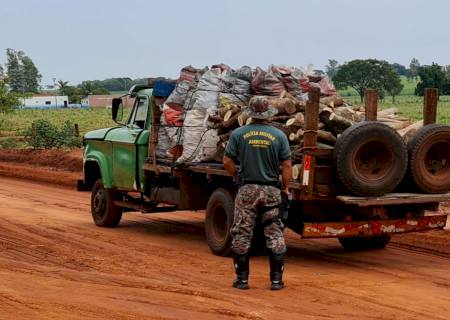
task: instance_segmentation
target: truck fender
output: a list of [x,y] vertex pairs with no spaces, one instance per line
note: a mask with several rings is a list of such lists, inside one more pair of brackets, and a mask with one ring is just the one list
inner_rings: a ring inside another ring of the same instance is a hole
[[112,188],[112,169],[110,163],[104,154],[100,152],[96,151],[91,151],[88,156],[84,160],[84,166],[83,164],[84,172],[85,182],[91,181],[93,179],[89,179],[89,172],[85,171],[89,162],[92,162],[96,163],[99,169],[102,181],[105,188]]

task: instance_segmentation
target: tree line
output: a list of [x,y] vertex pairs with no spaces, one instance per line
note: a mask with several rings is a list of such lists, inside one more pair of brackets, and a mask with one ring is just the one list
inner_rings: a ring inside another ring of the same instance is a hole
[[67,95],[70,103],[80,103],[82,98],[88,95],[92,94],[96,95],[105,94],[109,94],[112,92],[123,92],[127,91],[135,84],[146,84],[148,79],[137,79],[133,80],[130,78],[109,78],[111,79],[99,80],[91,80],[83,81],[79,84],[74,86],[70,85],[68,81],[58,80],[56,84],[58,88],[58,92],[63,95]]
[[[390,63],[384,60],[368,59],[358,59],[347,62],[340,65],[337,60],[330,59],[325,69],[327,73],[338,89],[354,88],[362,100],[366,89],[378,89],[381,99],[389,95],[395,103],[395,97],[399,95],[403,88],[400,77],[404,76],[409,80],[419,80],[415,89],[415,95],[423,95],[425,87],[438,87],[440,95],[450,95],[450,66],[441,66],[435,63],[431,65],[421,65],[417,59],[413,58],[408,67],[397,63]],[[32,59],[22,51],[9,48],[5,51],[7,60],[4,66],[0,63],[0,111],[9,109],[20,104],[19,98],[41,91],[42,89],[40,84],[42,77]],[[58,80],[55,84],[59,94],[67,95],[70,103],[80,103],[82,98],[91,94],[108,94],[113,91],[125,92],[135,84],[146,84],[148,79],[132,79],[128,77],[120,77],[101,80],[91,80],[83,81],[77,85],[70,85],[68,81]]]
[[[20,104],[19,98],[29,96],[34,93],[42,92],[41,82],[42,76],[31,58],[22,51],[9,48],[6,51],[6,61],[4,67],[0,62],[0,110],[9,108]],[[146,79],[132,79],[128,77],[122,77],[120,78],[113,78],[102,80],[92,80],[83,81],[77,85],[70,85],[68,81],[60,80],[53,84],[61,95],[67,95],[70,103],[80,103],[82,98],[91,94],[110,94],[111,91],[128,91],[130,87],[136,84],[148,83]]]
[[362,103],[364,95],[365,89],[378,89],[381,99],[387,95],[391,96],[395,104],[395,97],[399,95],[403,88],[400,76],[404,76],[410,81],[419,79],[415,89],[415,95],[423,96],[425,88],[438,88],[440,95],[450,95],[450,66],[441,66],[435,63],[431,65],[421,65],[417,59],[413,58],[410,63],[409,68],[397,63],[391,64],[384,60],[368,59],[363,60],[359,59],[353,60],[340,65],[337,60],[331,59],[326,67],[326,72],[338,89],[352,88],[359,94]]

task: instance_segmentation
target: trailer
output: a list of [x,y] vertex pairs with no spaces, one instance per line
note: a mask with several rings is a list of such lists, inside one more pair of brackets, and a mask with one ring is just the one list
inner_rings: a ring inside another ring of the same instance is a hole
[[[138,86],[131,89],[129,94],[137,99],[127,121],[118,127],[98,130],[86,134],[84,138],[84,179],[79,181],[78,190],[91,190],[91,210],[95,224],[102,227],[116,227],[120,221],[123,212],[138,211],[145,213],[156,213],[182,210],[205,211],[205,230],[207,243],[214,254],[229,255],[231,246],[231,236],[230,231],[234,217],[234,200],[237,190],[234,180],[224,169],[222,163],[188,162],[178,163],[173,160],[157,159],[155,151],[158,142],[159,110],[156,105],[151,86]],[[302,150],[303,155],[298,179],[291,181],[289,186],[293,197],[286,226],[303,238],[337,238],[345,249],[364,249],[385,247],[393,234],[443,229],[446,225],[447,215],[436,213],[440,202],[450,200],[450,194],[447,189],[442,192],[427,193],[400,187],[393,192],[380,195],[363,196],[352,194],[338,177],[335,149],[321,148],[317,143],[319,104],[320,92],[314,88],[310,90],[305,112],[305,126]],[[385,153],[377,151],[377,169],[370,168],[371,162],[357,160],[349,166],[364,179],[380,179],[383,163],[396,161],[392,154],[387,157]],[[450,178],[449,168],[450,154],[438,154],[439,159],[433,159],[433,174],[446,183]],[[429,90],[425,98],[424,109],[424,126],[433,125],[436,119],[437,100],[432,98],[435,91]],[[366,124],[376,122],[377,106],[376,91],[368,91],[366,99]],[[120,97],[113,100],[113,120],[120,123],[123,104]],[[373,153],[374,144],[362,146],[356,157],[363,160]],[[254,235],[254,243],[261,243],[263,234],[256,225]],[[450,140],[445,138],[438,147],[449,148]],[[436,169],[435,161],[440,162],[440,166]]]

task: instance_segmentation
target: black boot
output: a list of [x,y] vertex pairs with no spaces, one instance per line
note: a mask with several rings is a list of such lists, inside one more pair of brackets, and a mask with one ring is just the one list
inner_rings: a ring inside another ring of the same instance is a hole
[[239,289],[249,289],[248,281],[249,273],[249,253],[243,255],[239,254],[233,252],[233,256],[234,266],[236,273],[236,278],[234,281],[232,286]]
[[285,253],[277,254],[271,251],[270,251],[269,255],[270,263],[270,274],[271,286],[271,290],[281,290],[284,286],[282,279],[284,269]]

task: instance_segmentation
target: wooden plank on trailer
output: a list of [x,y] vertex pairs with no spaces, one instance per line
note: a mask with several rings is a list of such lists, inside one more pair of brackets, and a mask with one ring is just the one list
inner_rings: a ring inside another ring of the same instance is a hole
[[337,200],[350,205],[356,205],[362,207],[380,205],[404,204],[425,203],[430,203],[437,202],[446,201],[450,200],[450,192],[443,194],[428,194],[406,193],[393,193],[387,194],[383,196],[377,197],[367,197],[347,196],[343,195],[335,197]]
[[209,174],[224,176],[230,176],[226,170],[225,169],[221,169],[213,168],[206,166],[191,166],[187,167],[188,170],[193,172]]
[[350,221],[348,222],[325,222],[321,223],[309,222],[305,222],[302,234],[301,233],[302,238],[316,238],[339,237],[361,236],[387,234],[423,231],[437,229],[441,229],[446,226],[447,215],[434,215],[432,216],[414,218],[408,218],[389,220]]

